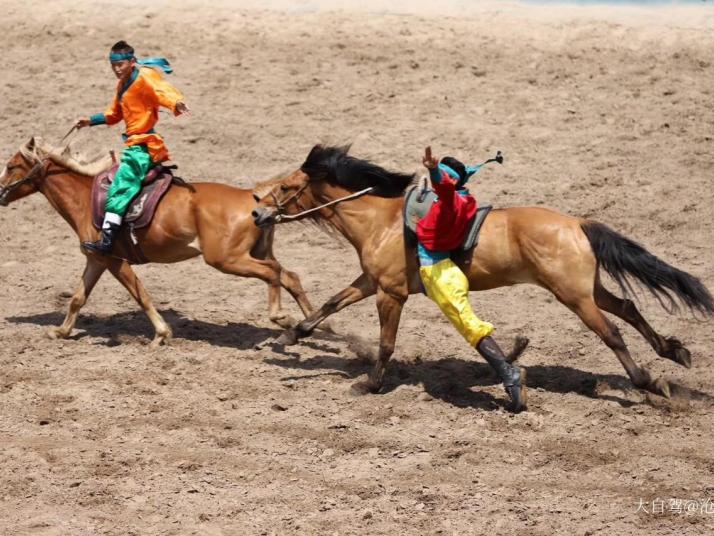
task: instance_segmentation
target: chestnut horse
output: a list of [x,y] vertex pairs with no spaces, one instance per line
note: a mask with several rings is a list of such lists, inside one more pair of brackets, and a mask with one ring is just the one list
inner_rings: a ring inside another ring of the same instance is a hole
[[[272,250],[273,230],[260,230],[253,223],[251,212],[256,204],[251,191],[216,183],[192,183],[184,186],[173,185],[166,193],[158,206],[151,224],[135,233],[141,250],[149,262],[174,263],[202,255],[206,263],[225,273],[261,279],[269,285],[269,318],[284,328],[293,324],[292,319],[281,310],[280,287],[284,287],[297,302],[305,315],[313,311],[297,275],[284,269],[274,258]],[[33,138],[11,158],[0,175],[0,207],[39,191],[76,232],[80,241],[95,240],[99,233],[93,226],[90,195],[94,176],[110,166],[110,158],[88,165],[79,163],[76,159],[45,146]],[[107,257],[82,249],[86,257],[86,266],[78,289],[71,299],[66,317],[61,325],[48,331],[51,338],[67,338],[74,327],[79,312],[102,274],[108,269],[129,292],[147,314],[155,329],[152,347],[167,342],[171,336],[171,329],[155,308],[149,295],[132,269],[126,244],[127,237],[124,230],[112,251],[116,256]]]
[[[617,281],[623,291],[632,290],[628,278],[634,278],[657,297],[670,314],[677,309],[676,297],[686,306],[705,315],[714,315],[714,300],[704,285],[695,277],[671,266],[648,252],[640,245],[597,222],[568,216],[544,208],[518,207],[493,210],[482,225],[478,247],[473,252],[471,262],[461,263],[473,291],[525,283],[538,285],[552,292],[558,300],[574,312],[617,356],[635,386],[665,397],[670,397],[670,385],[663,379],[654,379],[648,371],[634,362],[617,328],[602,312],[610,313],[629,323],[643,335],[658,355],[687,367],[691,366],[691,353],[676,338],[660,336],[644,319],[633,302],[613,295],[600,283],[599,268],[603,269]],[[421,291],[416,253],[406,245],[403,230],[403,193],[413,180],[413,176],[390,172],[369,162],[347,155],[348,148],[314,146],[301,168],[270,187],[270,192],[257,188],[254,193],[263,196],[253,214],[259,226],[305,218],[329,225],[345,236],[357,251],[363,272],[350,286],[335,295],[314,313],[280,336],[278,343],[293,344],[310,333],[326,317],[375,293],[381,328],[378,360],[366,381],[356,383],[353,388],[357,393],[376,392],[381,388],[386,366],[393,352],[402,308],[409,295]]]

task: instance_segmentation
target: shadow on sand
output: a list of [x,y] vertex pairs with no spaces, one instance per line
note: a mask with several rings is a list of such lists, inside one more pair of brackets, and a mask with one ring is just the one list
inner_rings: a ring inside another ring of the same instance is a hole
[[[176,340],[203,341],[214,345],[243,350],[249,349],[262,342],[279,335],[280,329],[265,328],[241,322],[237,323],[229,322],[224,325],[185,317],[180,313],[172,309],[158,311],[172,329]],[[154,335],[153,327],[142,311],[118,313],[107,317],[90,314],[80,314],[74,333],[68,338],[75,340],[88,336],[105,339],[104,345],[112,346],[122,344],[121,340],[126,336],[137,337],[150,342]],[[50,327],[61,325],[65,316],[59,312],[51,312],[32,315],[7,317],[6,321],[14,323],[27,323]]]
[[[218,324],[186,317],[171,308],[159,312],[173,329],[175,339],[205,342],[217,346],[246,350],[262,345],[266,348],[272,347],[273,355],[265,358],[265,362],[281,367],[314,373],[286,376],[283,380],[300,381],[319,376],[336,374],[348,379],[355,379],[370,371],[368,344],[359,337],[351,335],[335,335],[318,331],[310,338],[288,349],[271,343],[282,330],[262,327],[240,322],[236,323]],[[444,358],[436,360],[408,362],[396,360],[391,361],[381,393],[389,393],[401,385],[423,385],[426,392],[433,397],[458,407],[469,407],[493,410],[505,405],[506,396],[495,398],[489,393],[477,388],[498,383],[490,367],[486,363],[456,358]],[[645,403],[656,406],[667,406],[669,402],[646,396],[642,402],[641,392],[635,388],[624,375],[597,374],[562,365],[528,365],[528,389],[540,389],[556,393],[574,393],[588,397],[614,401],[624,407]],[[106,317],[89,314],[81,315],[78,320],[75,334],[69,338],[76,340],[89,336],[105,339],[106,346],[120,345],[124,336],[143,338],[148,342],[154,337],[153,327],[142,312],[125,312]],[[33,315],[6,317],[7,322],[52,326],[60,325],[65,317],[60,311]],[[670,382],[674,400],[683,403],[693,400],[714,404],[714,399],[711,395]],[[308,346],[321,354],[307,359],[300,359],[300,345]],[[335,342],[347,342],[351,351],[362,357],[343,356],[343,349],[334,346]]]

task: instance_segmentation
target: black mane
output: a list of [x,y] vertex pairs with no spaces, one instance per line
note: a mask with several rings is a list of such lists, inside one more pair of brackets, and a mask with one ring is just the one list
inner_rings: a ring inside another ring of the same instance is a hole
[[356,158],[347,154],[351,146],[335,147],[319,145],[313,147],[300,169],[309,176],[311,180],[324,180],[331,184],[339,186],[351,191],[358,191],[370,187],[374,188],[371,194],[383,197],[399,197],[414,180],[414,175],[388,171],[368,161]]

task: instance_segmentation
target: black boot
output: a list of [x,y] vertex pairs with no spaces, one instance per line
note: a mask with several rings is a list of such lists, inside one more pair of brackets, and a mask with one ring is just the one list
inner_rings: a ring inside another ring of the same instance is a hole
[[109,255],[113,244],[120,229],[120,225],[114,223],[106,222],[102,230],[101,235],[99,240],[95,242],[83,242],[82,246],[88,249],[99,253],[103,255]]
[[511,401],[508,410],[517,413],[526,409],[525,370],[511,364],[507,362],[505,356],[495,340],[491,336],[484,337],[477,345],[476,348],[479,353],[497,373],[503,382],[505,390]]

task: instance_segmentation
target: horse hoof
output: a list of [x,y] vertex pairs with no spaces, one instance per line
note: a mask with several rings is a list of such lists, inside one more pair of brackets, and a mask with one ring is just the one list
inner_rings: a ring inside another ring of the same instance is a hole
[[658,378],[658,379],[652,382],[648,385],[647,390],[652,393],[663,397],[667,399],[671,399],[671,391],[670,386],[668,382],[662,378]]
[[48,337],[53,340],[63,339],[67,338],[69,334],[65,332],[65,331],[58,327],[54,327],[49,329],[46,333]]
[[333,334],[337,334],[337,332],[330,321],[326,320],[322,321],[317,327],[318,330],[328,333]]
[[151,349],[155,349],[160,347],[162,344],[168,346],[170,345],[171,336],[156,336],[149,345]]
[[679,347],[674,352],[673,360],[677,363],[689,369],[692,366],[691,353],[688,349],[684,347]]
[[290,329],[296,326],[298,322],[294,318],[287,314],[281,314],[274,316],[270,317],[271,321],[284,329]]
[[350,394],[354,396],[362,396],[374,393],[378,391],[369,381],[360,381],[351,385],[350,390]]
[[280,335],[276,341],[277,345],[287,346],[295,345],[298,341],[297,331],[293,328],[286,330]]
[[687,368],[691,368],[691,352],[685,347],[682,344],[678,339],[672,337],[667,339],[668,348],[663,356]]

